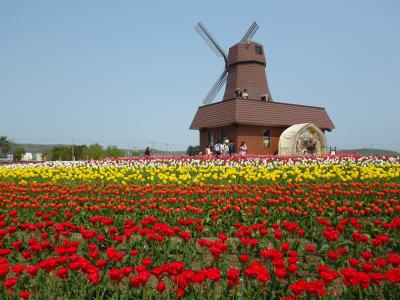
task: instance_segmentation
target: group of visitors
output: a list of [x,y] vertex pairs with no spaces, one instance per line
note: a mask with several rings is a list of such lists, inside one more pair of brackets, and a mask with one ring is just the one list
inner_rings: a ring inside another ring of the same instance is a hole
[[[205,150],[205,154],[208,156],[215,154],[218,158],[221,155],[228,155],[232,156],[232,155],[236,154],[236,147],[234,143],[228,139],[226,139],[222,144],[219,139],[216,144],[212,147],[212,145],[208,145]],[[247,152],[247,146],[244,141],[241,141],[238,154],[242,157],[246,156]],[[144,155],[146,157],[150,157],[150,149],[148,146],[145,150]]]
[[243,91],[239,88],[238,87],[235,91],[235,95],[237,99],[238,98],[248,99],[249,95],[248,94],[247,89],[244,89]]
[[[231,155],[229,156],[236,154],[236,147],[233,141],[229,141],[227,138],[222,144],[219,139],[216,144],[212,147],[212,145],[208,145],[205,150],[205,155],[210,155],[214,154],[218,157],[221,155]],[[243,157],[246,156],[247,152],[247,146],[244,141],[242,141],[239,148],[239,155]]]

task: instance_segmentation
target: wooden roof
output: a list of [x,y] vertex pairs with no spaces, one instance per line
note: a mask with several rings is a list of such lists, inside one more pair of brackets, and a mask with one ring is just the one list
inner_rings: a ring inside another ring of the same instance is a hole
[[331,130],[335,128],[332,122],[324,108],[311,106],[276,102],[269,102],[257,100],[243,99],[231,99],[199,107],[190,127],[192,129],[210,128],[229,125],[233,123],[240,124],[267,126],[289,126],[301,123],[313,123],[320,128],[324,130]]

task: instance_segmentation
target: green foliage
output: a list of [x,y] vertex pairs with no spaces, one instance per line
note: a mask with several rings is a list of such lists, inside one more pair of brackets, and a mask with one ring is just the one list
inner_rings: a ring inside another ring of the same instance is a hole
[[7,153],[9,152],[11,147],[10,144],[9,140],[8,140],[7,136],[0,136],[0,153]]
[[139,152],[137,151],[132,151],[130,154],[131,157],[139,157],[143,155]]
[[96,143],[91,145],[90,145],[88,149],[88,157],[91,159],[99,159],[104,157],[104,150],[102,146],[100,144]]
[[16,147],[18,148],[13,148],[12,152],[13,156],[13,160],[18,162],[21,161],[22,157],[26,152],[24,148],[20,147]]
[[88,157],[88,146],[84,145],[74,145],[73,153],[74,153],[75,160],[80,160],[87,159]]
[[201,154],[200,153],[200,146],[189,146],[187,149],[186,153],[188,154],[186,155],[192,156]]
[[48,152],[47,152],[45,156],[49,159],[52,160],[73,160],[74,157],[76,161],[77,160],[88,159],[88,147],[85,145],[74,145],[72,146],[56,146]]
[[50,159],[54,161],[55,160],[72,160],[72,151],[71,147],[63,146],[55,146],[51,151],[50,155]]
[[109,145],[105,150],[105,156],[108,157],[115,157],[113,158],[119,157],[123,157],[125,156],[125,152],[121,149],[114,145]]
[[95,159],[99,159],[107,157],[121,157],[125,156],[125,151],[121,149],[114,145],[110,145],[105,149],[99,144],[96,143],[89,146],[85,145],[57,146],[54,147],[49,151],[45,154],[46,158],[53,160],[73,160],[73,158],[76,160]]

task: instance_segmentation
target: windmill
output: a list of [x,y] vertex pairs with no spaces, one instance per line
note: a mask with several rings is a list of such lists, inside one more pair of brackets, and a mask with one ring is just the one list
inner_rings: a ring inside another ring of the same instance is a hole
[[[278,154],[279,137],[283,131],[295,124],[312,123],[323,131],[331,131],[334,126],[324,108],[273,101],[268,85],[266,74],[266,59],[263,45],[251,40],[259,26],[254,21],[241,40],[229,48],[227,54],[203,24],[199,22],[195,27],[197,31],[215,53],[224,59],[225,65],[223,71],[206,96],[203,101],[203,105],[199,106],[189,129],[199,130],[199,144],[201,150],[214,145],[215,141],[224,141],[228,139],[234,143],[238,150],[240,141],[246,141],[248,153],[267,154]],[[213,103],[214,98],[225,84],[225,91],[221,101]]]
[[[235,66],[242,63],[246,63],[250,61],[263,65],[264,70],[265,68],[265,58],[263,52],[259,53],[263,56],[250,59],[249,61],[248,54],[246,59],[242,54],[238,60],[237,54],[239,45],[245,44],[245,48],[249,49],[250,40],[255,34],[259,27],[256,22],[253,22],[238,44],[230,48],[228,56],[221,46],[207,29],[201,22],[198,22],[195,28],[200,35],[209,46],[215,53],[218,56],[223,58],[225,62],[225,66],[223,71],[214,84],[202,102],[205,105],[211,104],[218,93],[228,80],[227,88],[224,96],[224,100],[228,99],[228,95],[232,96],[233,91],[228,91],[228,86],[237,85],[244,81],[238,77]],[[263,79],[261,84],[267,88],[262,88],[263,93],[270,95],[266,81],[265,69],[264,71],[265,83]],[[251,42],[253,44],[253,48],[258,47],[262,49],[261,45]],[[239,54],[241,54],[245,51],[239,49]],[[253,68],[254,73],[261,73]],[[251,71],[246,70],[247,74],[251,74]]]

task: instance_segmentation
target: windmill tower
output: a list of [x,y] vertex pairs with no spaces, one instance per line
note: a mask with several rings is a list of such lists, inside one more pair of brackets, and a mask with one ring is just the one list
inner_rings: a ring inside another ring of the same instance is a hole
[[266,61],[263,46],[250,40],[259,28],[256,22],[253,22],[240,41],[229,49],[228,56],[210,32],[206,28],[200,21],[195,27],[197,31],[214,52],[219,56],[223,58],[225,62],[225,66],[223,71],[206,96],[203,101],[203,105],[211,104],[222,87],[226,84],[225,92],[223,97],[223,101],[240,97],[240,95],[245,90],[248,92],[246,98],[254,100],[273,101],[269,90],[265,71]]
[[[278,102],[272,100],[266,76],[266,65],[265,52],[262,45],[251,40],[258,28],[257,22],[253,22],[240,41],[231,47],[227,54],[213,36],[200,21],[195,27],[199,34],[216,54],[224,59],[224,69],[202,102],[203,106],[199,107],[189,129],[199,130],[200,136],[200,148],[203,152],[207,145],[213,146],[214,142],[229,140],[234,141],[238,150],[240,141],[246,141],[249,153],[266,154],[278,154],[279,139],[282,132],[294,124],[307,123],[313,123],[324,132],[333,130],[334,126],[328,115],[323,107],[318,107]],[[213,103],[215,98],[224,85],[225,90],[222,101]]]

